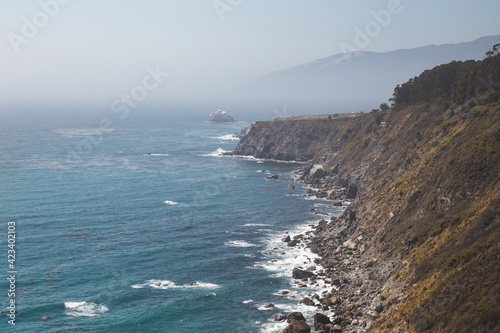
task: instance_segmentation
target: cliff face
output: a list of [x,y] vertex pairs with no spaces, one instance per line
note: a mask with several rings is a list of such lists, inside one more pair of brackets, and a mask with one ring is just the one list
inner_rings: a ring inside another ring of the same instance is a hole
[[268,122],[258,122],[253,124],[248,134],[244,136],[232,154],[252,156],[260,158],[293,161],[310,161],[324,147],[332,142],[338,133],[338,126],[346,122],[348,118],[344,117],[335,120],[335,126],[332,126],[332,122],[325,121],[326,118],[315,119],[315,118],[303,117],[305,118],[287,119],[280,119]]
[[[370,330],[376,332],[391,332],[398,328],[405,332],[496,332],[500,331],[500,86],[500,55],[481,62],[451,85],[447,83],[448,90],[438,98],[410,105],[398,105],[389,111],[361,114],[351,118],[292,119],[257,123],[241,141],[234,153],[267,158],[311,161],[302,172],[303,180],[316,186],[321,196],[333,198],[348,192],[356,198],[340,219],[331,221],[326,227],[319,228],[313,246],[315,251],[323,255],[323,263],[335,268],[335,248],[347,240],[354,242],[360,258],[368,263],[375,257],[379,261],[368,274],[366,284],[382,302],[384,311],[374,315]],[[354,312],[339,306],[338,312],[354,319]],[[465,96],[456,92],[473,90],[475,95]],[[492,83],[488,87],[480,84],[486,80]],[[315,172],[322,165],[322,172]]]

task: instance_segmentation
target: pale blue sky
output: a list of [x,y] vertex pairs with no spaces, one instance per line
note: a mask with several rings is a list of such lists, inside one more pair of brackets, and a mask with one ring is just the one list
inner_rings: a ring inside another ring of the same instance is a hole
[[[372,13],[387,9],[395,0],[368,1],[298,0],[65,0],[55,15],[43,23],[43,13],[38,17],[43,26],[34,37],[25,38],[18,46],[19,53],[12,46],[12,34],[23,37],[24,17],[31,22],[42,10],[40,3],[49,3],[57,0],[0,0],[0,104],[75,102],[91,101],[106,104],[140,84],[147,73],[146,68],[158,66],[171,74],[158,88],[148,93],[148,100],[159,102],[174,98],[200,98],[227,89],[254,76],[293,66],[342,52],[341,43],[353,44],[357,28],[364,29],[374,20]],[[500,4],[499,0],[471,1],[400,0],[397,14],[391,15],[390,21],[377,32],[363,49],[369,51],[386,51],[427,45],[470,41],[483,36],[500,34]],[[213,3],[225,4],[227,11],[222,14],[222,21]]]

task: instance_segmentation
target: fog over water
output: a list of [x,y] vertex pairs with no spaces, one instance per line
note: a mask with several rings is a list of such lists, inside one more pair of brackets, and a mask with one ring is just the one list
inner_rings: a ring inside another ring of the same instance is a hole
[[[93,111],[105,112],[114,107],[123,108],[124,96],[131,95],[128,107],[134,110],[153,110],[174,115],[178,105],[192,105],[193,113],[201,115],[215,108],[228,108],[242,118],[260,117],[267,119],[301,113],[348,112],[374,108],[375,94],[382,102],[390,97],[393,78],[383,89],[370,92],[359,86],[359,69],[345,75],[332,80],[338,73],[333,71],[328,78],[311,78],[313,73],[263,84],[262,79],[273,73],[337,55],[353,51],[368,52],[385,52],[428,45],[465,42],[500,33],[500,25],[496,17],[498,2],[485,0],[479,5],[467,2],[393,1],[376,1],[356,3],[321,0],[310,3],[296,0],[256,1],[201,0],[193,1],[95,1],[31,0],[20,2],[3,2],[0,15],[0,50],[2,57],[0,64],[0,112],[7,113],[18,107],[44,106],[39,112],[60,109],[66,112]],[[390,68],[384,72],[392,78]],[[350,89],[338,90],[346,85]],[[306,87],[299,82],[307,82]]]

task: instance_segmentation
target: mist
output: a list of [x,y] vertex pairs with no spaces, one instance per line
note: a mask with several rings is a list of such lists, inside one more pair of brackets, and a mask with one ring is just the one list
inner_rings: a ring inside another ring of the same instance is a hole
[[[182,116],[204,117],[216,108],[226,109],[240,119],[267,119],[298,114],[355,112],[368,111],[390,98],[395,84],[405,81],[429,66],[457,55],[450,53],[438,61],[413,60],[418,66],[404,70],[407,63],[396,57],[383,58],[388,67],[377,68],[377,55],[403,48],[413,48],[426,45],[471,41],[483,36],[499,34],[500,24],[495,17],[497,2],[483,1],[481,8],[476,5],[464,3],[451,9],[444,4],[433,4],[433,12],[424,11],[431,5],[430,1],[412,2],[399,0],[391,13],[391,2],[379,1],[362,4],[341,3],[323,0],[306,4],[301,1],[214,1],[208,0],[186,1],[84,1],[41,0],[3,3],[0,15],[1,52],[0,73],[0,113],[18,112],[107,113],[119,118],[125,114],[168,114],[173,117]],[[340,66],[325,65],[320,59],[346,56],[345,44],[353,46],[365,56]],[[357,35],[375,22],[380,28],[360,45],[356,45]],[[465,24],[462,19],[472,7],[482,14],[469,17]],[[388,12],[384,22],[377,23],[376,17]],[[442,15],[452,9],[455,15]],[[426,13],[425,22],[420,19]]]

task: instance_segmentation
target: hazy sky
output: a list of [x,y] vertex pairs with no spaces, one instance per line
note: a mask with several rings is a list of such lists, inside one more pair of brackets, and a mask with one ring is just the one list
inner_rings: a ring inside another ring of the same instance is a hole
[[[372,36],[361,48],[368,51],[383,51],[427,45],[470,41],[483,36],[500,34],[500,4],[498,0],[473,1],[387,0],[377,1],[327,0],[66,0],[0,0],[0,104],[6,104],[71,102],[75,103],[92,102],[108,105],[124,94],[133,91],[141,102],[146,91],[148,101],[162,101],[172,99],[193,99],[219,91],[259,75],[343,52],[341,45],[355,45],[357,30],[369,31]],[[375,24],[377,15],[380,22]]]

